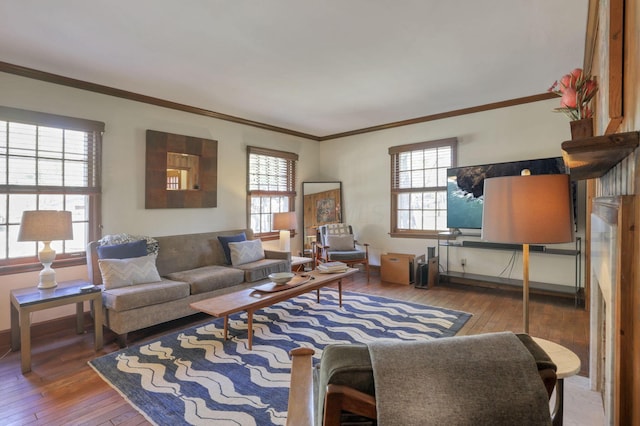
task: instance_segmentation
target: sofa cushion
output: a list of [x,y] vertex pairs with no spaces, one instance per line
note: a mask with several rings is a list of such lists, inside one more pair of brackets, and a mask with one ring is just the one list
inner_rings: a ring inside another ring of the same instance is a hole
[[99,259],[98,261],[103,283],[106,289],[112,289],[121,287],[153,282],[157,282],[161,280],[155,264],[156,258],[155,254],[146,256],[126,259]]
[[168,279],[185,282],[190,284],[190,294],[198,294],[229,287],[237,285],[244,281],[244,272],[240,270],[228,267],[213,265],[186,271],[176,272],[167,275]]
[[231,262],[234,267],[245,264],[257,261],[265,258],[265,254],[263,249],[261,240],[250,240],[246,241],[229,243]]
[[217,237],[222,246],[223,251],[226,259],[227,264],[232,265],[230,252],[229,243],[247,241],[246,235],[243,231],[242,233],[236,235],[228,236],[219,236]]
[[122,259],[140,257],[147,255],[147,244],[145,240],[139,240],[137,241],[119,244],[98,246],[97,249],[98,257],[101,259]]
[[272,273],[283,272],[290,272],[291,269],[290,264],[287,260],[277,259],[264,259],[235,266],[234,267],[243,271],[244,271],[244,280],[248,282],[254,282],[265,279]]
[[119,311],[124,311],[163,303],[188,297],[189,295],[189,283],[166,280],[152,283],[141,284],[106,290],[102,292],[104,306],[108,309]]

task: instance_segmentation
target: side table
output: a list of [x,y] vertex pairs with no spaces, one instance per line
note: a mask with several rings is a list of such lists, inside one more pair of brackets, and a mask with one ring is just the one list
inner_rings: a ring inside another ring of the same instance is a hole
[[581,363],[579,357],[572,351],[556,343],[539,338],[533,337],[534,341],[546,352],[557,367],[556,376],[557,374],[555,406],[552,415],[552,424],[555,426],[563,424],[563,404],[564,378],[573,376],[580,371]]
[[103,348],[103,331],[102,327],[103,319],[101,287],[95,287],[88,291],[80,290],[91,284],[78,280],[58,283],[57,287],[50,289],[38,289],[34,287],[14,290],[10,290],[11,328],[11,347],[13,351],[21,350],[21,368],[23,374],[31,371],[31,328],[30,314],[33,312],[74,303],[76,304],[76,331],[79,335],[84,332],[84,315],[83,302],[90,301],[94,313],[95,345],[96,352]]

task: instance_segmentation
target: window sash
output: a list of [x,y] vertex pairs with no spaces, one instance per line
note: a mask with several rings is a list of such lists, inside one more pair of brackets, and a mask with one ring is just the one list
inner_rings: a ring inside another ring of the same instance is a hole
[[249,146],[247,158],[248,165],[247,170],[247,219],[248,227],[254,230],[254,234],[261,237],[277,236],[277,231],[272,229],[273,213],[294,211],[296,193],[295,189],[296,177],[296,162],[298,158],[297,154],[257,147]]
[[391,163],[391,236],[400,236],[411,237],[430,236],[446,230],[446,202],[447,180],[446,169],[456,166],[457,138],[449,138],[440,140],[399,146],[389,148]]
[[100,178],[101,141],[104,123],[0,106],[0,274],[14,273],[41,268],[36,255],[41,248],[40,242],[17,242],[22,211],[40,209],[71,210],[74,232],[74,240],[52,242],[52,248],[57,251],[55,266],[84,263],[84,252],[88,242],[100,237],[99,224],[101,187]]

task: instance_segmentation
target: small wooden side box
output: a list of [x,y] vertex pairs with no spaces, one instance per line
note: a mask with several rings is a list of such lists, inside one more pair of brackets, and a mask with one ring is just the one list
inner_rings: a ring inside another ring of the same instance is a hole
[[424,259],[424,255],[418,256],[411,254],[389,253],[381,255],[381,281],[386,282],[410,285],[415,282],[417,264],[420,259]]

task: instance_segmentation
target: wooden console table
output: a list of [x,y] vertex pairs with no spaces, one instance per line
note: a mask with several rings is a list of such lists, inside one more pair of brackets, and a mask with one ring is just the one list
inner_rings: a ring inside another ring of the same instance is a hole
[[95,348],[96,352],[103,347],[103,335],[102,330],[103,317],[101,288],[96,286],[87,292],[80,289],[91,284],[84,281],[75,280],[71,281],[58,283],[58,286],[50,289],[39,289],[34,287],[14,290],[10,292],[11,328],[11,347],[13,351],[21,350],[21,369],[23,374],[31,371],[31,324],[30,317],[33,312],[74,303],[76,304],[76,331],[79,335],[84,332],[84,301],[90,301],[94,312]]

